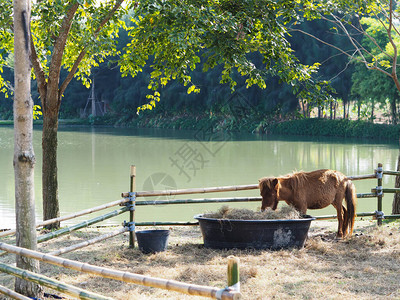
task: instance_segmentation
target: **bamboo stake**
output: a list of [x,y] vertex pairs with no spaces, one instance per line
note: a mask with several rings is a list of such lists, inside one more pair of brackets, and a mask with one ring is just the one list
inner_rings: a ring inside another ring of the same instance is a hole
[[22,300],[32,300],[32,298],[28,297],[25,296],[7,288],[3,286],[0,286],[0,293],[5,295],[13,299]]
[[236,287],[234,288],[238,291],[240,291],[240,287],[239,264],[239,258],[232,256],[228,256],[228,287]]
[[69,285],[63,283],[45,276],[15,267],[0,263],[0,270],[5,273],[39,284],[53,289],[59,292],[67,294],[76,298],[83,299],[106,300],[111,300],[112,298],[107,297],[94,293]]
[[125,227],[122,228],[114,231],[97,237],[77,244],[54,251],[49,253],[51,255],[57,256],[88,246],[104,240],[115,236],[123,233],[129,230],[129,228]]
[[[102,210],[115,206],[125,203],[130,200],[128,199],[122,199],[111,202],[95,207],[83,210],[69,215],[52,219],[47,220],[39,223],[35,226],[38,228],[38,227],[42,227],[53,223],[58,222],[69,220],[78,217],[96,212]],[[2,232],[0,232],[0,237],[4,237],[10,235],[12,235],[16,233],[16,229],[13,229]]]
[[40,236],[37,238],[37,242],[40,243],[57,237],[71,232],[91,225],[100,222],[118,215],[125,212],[129,210],[129,208],[127,207],[123,207],[121,208],[95,218],[77,224],[69,227],[63,228],[59,230]]
[[[64,259],[35,251],[10,245],[0,242],[0,249],[19,255],[29,257],[55,265],[79,271],[125,282],[138,284],[140,285],[170,290],[191,295],[202,296],[212,298],[216,298],[216,294],[219,290],[219,288],[184,283],[173,280],[168,280],[159,278],[149,277],[142,275],[105,268],[92,265],[71,260]],[[240,293],[224,290],[221,294],[223,299],[240,299]]]
[[[237,191],[257,189],[259,188],[258,184],[252,184],[250,185],[227,186],[221,187],[198,188],[186,189],[173,190],[155,191],[144,191],[136,192],[136,197],[162,196],[180,195],[185,194],[209,193],[218,192]],[[129,197],[129,193],[122,193],[122,197]]]

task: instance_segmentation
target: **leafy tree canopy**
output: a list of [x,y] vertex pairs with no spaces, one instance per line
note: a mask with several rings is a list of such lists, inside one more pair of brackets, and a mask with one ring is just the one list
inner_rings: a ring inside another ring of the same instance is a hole
[[[346,10],[346,16],[357,11],[359,14],[370,13],[374,6],[374,1],[319,1],[225,0],[212,1],[200,0],[148,0],[137,2],[120,0],[108,1],[77,0],[71,1],[47,0],[32,3],[32,26],[34,50],[33,63],[39,63],[39,68],[34,68],[37,81],[47,84],[55,80],[58,74],[50,74],[51,65],[56,63],[54,54],[57,50],[56,39],[64,33],[63,24],[69,15],[73,15],[67,37],[61,66],[66,70],[61,75],[59,93],[63,94],[73,75],[88,87],[92,68],[99,65],[108,56],[121,54],[120,63],[122,74],[135,76],[142,71],[146,64],[150,64],[151,76],[148,87],[154,91],[154,95],[149,95],[150,102],[142,108],[152,108],[160,97],[159,90],[172,80],[178,79],[186,86],[188,93],[197,93],[199,89],[190,72],[201,65],[206,70],[221,66],[220,83],[228,83],[233,91],[237,81],[234,75],[237,73],[245,77],[245,84],[249,87],[255,85],[265,88],[271,75],[276,76],[293,87],[294,94],[304,99],[320,101],[329,96],[325,93],[327,81],[315,82],[312,77],[317,70],[319,63],[313,63],[309,66],[299,63],[290,46],[288,27],[305,19],[320,18],[336,10],[340,12]],[[12,52],[11,0],[2,0],[0,11],[0,64],[4,66],[8,53]],[[128,28],[131,40],[124,49],[117,48],[118,29],[126,24],[122,20],[131,11],[133,25]],[[261,66],[252,60],[251,52],[259,52],[263,58]],[[110,13],[111,17],[105,24],[101,23]],[[4,88],[4,81],[0,81],[0,87]],[[43,84],[38,84],[39,91]]]
[[[149,88],[155,91],[154,95],[149,95],[151,102],[141,108],[153,108],[160,95],[158,90],[172,80],[178,80],[188,87],[187,92],[200,92],[189,73],[202,63],[204,72],[222,64],[221,78],[220,83],[230,83],[231,90],[235,90],[236,82],[233,76],[236,72],[245,77],[247,87],[257,85],[262,88],[266,87],[266,74],[279,76],[281,80],[292,85],[295,93],[304,98],[314,97],[321,99],[321,93],[324,89],[326,82],[315,84],[312,80],[312,73],[318,69],[318,63],[309,66],[300,64],[294,55],[289,43],[287,27],[290,23],[299,19],[300,1],[242,0],[226,1],[192,1],[188,0],[152,1],[141,1],[135,11],[134,24],[130,29],[131,40],[120,60],[122,74],[136,76],[150,60],[152,70]],[[263,57],[262,68],[256,65],[247,54],[258,51]]]

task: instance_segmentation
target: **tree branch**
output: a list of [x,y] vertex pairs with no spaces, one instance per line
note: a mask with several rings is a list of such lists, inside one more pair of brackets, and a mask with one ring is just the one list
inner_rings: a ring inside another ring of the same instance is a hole
[[[60,89],[59,90],[59,99],[60,99],[68,85],[70,83],[74,76],[80,64],[87,52],[87,48],[85,46],[84,48],[80,53],[74,63],[74,64],[69,73],[61,85]],[[125,0],[117,0],[117,1],[112,9],[105,17],[100,23],[96,30],[94,31],[94,35],[95,39],[97,37],[99,33],[116,12],[121,6],[124,1]]]
[[31,32],[31,37],[30,41],[31,47],[31,60],[34,72],[36,77],[38,90],[40,95],[41,100],[43,109],[44,109],[44,100],[46,96],[46,90],[47,84],[44,72],[39,59],[37,55],[36,49],[33,41],[32,34]]
[[393,0],[390,0],[389,9],[389,27],[387,30],[388,37],[391,44],[393,48],[394,54],[393,60],[392,63],[392,76],[390,76],[394,79],[397,78],[396,70],[397,58],[398,54],[397,53],[397,46],[396,46],[391,33],[393,22],[393,15],[392,11],[393,5]]
[[[341,53],[349,57],[350,58],[360,62],[364,64],[367,68],[368,69],[374,69],[392,78],[391,74],[375,65],[376,66],[370,66],[363,55],[359,55],[363,58],[362,59],[355,57],[354,58],[354,54],[352,55],[342,49],[323,40],[322,40],[315,36],[302,30],[298,29],[291,29],[291,31],[296,31],[304,34],[311,37],[316,40],[339,51]],[[362,54],[361,49],[357,48],[353,41],[353,46],[356,48],[355,51]]]
[[[53,89],[50,87],[56,85],[58,91],[58,86],[63,54],[64,52],[66,43],[72,23],[74,17],[77,10],[79,6],[79,2],[74,2],[69,8],[65,16],[61,25],[59,36],[58,36],[54,45],[52,57],[49,70],[48,83],[49,89]],[[58,97],[57,105],[60,105],[60,97]]]

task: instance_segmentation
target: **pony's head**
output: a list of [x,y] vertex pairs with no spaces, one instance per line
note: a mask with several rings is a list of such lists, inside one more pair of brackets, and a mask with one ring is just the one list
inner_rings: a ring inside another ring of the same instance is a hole
[[262,196],[262,200],[261,211],[263,211],[267,208],[272,208],[272,210],[276,210],[278,203],[277,191],[278,187],[278,179],[276,178],[261,178],[259,181],[260,195]]

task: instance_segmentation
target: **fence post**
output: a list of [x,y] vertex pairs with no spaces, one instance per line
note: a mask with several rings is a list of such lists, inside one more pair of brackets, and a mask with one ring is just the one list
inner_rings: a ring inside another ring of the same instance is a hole
[[[217,291],[215,295],[215,298],[219,300],[225,299],[231,299],[236,300],[241,299],[240,287],[239,270],[239,258],[235,257],[231,254],[229,257],[228,255],[227,281],[228,285],[224,288]],[[230,297],[226,298],[226,293],[230,293]]]
[[[132,201],[131,205],[130,214],[130,225],[131,227],[129,233],[129,248],[134,248],[135,246],[135,224],[134,226],[135,218],[134,214],[135,210],[135,197],[133,194],[133,198],[131,195],[131,201]],[[136,166],[132,164],[130,171],[130,192],[135,194],[136,190]]]
[[235,290],[240,291],[240,284],[239,265],[239,258],[233,256],[229,256],[228,259],[228,287],[234,288]]
[[383,172],[382,163],[378,163],[378,167],[376,172],[377,182],[376,192],[377,194],[377,208],[376,215],[378,227],[382,225],[382,220],[384,217],[384,215],[382,209],[382,208],[383,188],[382,183]]

